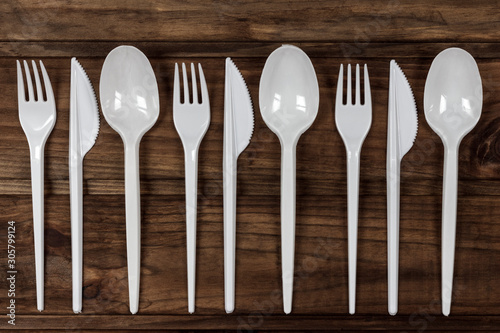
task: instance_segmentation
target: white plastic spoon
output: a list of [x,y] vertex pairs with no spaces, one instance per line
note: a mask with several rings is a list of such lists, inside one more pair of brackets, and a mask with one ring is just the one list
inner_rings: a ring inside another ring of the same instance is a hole
[[458,48],[449,48],[437,55],[432,64],[427,77],[424,94],[424,106],[426,119],[430,126],[440,137],[444,145],[443,197],[442,204],[442,311],[445,316],[449,316],[451,305],[455,247],[457,204],[458,154],[460,143],[463,137],[472,130],[479,120],[482,109],[482,84],[478,67],[473,57],[467,52]]
[[106,58],[102,69],[100,83],[100,97],[104,116],[109,125],[120,134],[124,144],[125,154],[125,183],[126,217],[127,254],[130,313],[137,314],[139,303],[141,230],[140,225],[140,184],[138,155],[140,142],[143,136],[155,123],[159,115],[159,96],[156,78],[150,63],[145,55],[135,47],[129,46],[119,46],[111,51]]
[[275,50],[268,58],[261,76],[259,92],[259,102],[262,117],[266,124],[279,138],[281,145],[281,240],[282,262],[282,279],[284,312],[288,315],[291,311],[292,305],[294,266],[295,224],[296,203],[295,198],[296,170],[296,146],[300,137],[312,124],[317,116],[319,105],[319,89],[315,70],[308,56],[300,48],[289,45],[285,45]]

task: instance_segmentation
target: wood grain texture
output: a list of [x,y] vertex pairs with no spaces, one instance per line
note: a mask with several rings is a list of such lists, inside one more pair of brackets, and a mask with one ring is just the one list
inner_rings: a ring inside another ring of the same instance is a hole
[[[81,41],[61,42],[42,41],[34,43],[21,41],[0,41],[0,56],[7,57],[97,57],[104,58],[113,48],[123,44],[132,44],[142,50],[149,57],[166,59],[183,57],[181,59],[214,57],[253,58],[265,58],[275,49],[283,44],[283,42],[213,42],[202,41],[182,42],[172,42],[144,41],[143,40],[126,42]],[[388,55],[397,55],[397,59],[408,58],[433,59],[439,52],[446,48],[453,47],[465,48],[477,58],[482,59],[496,59],[498,55],[498,42],[473,42],[434,42],[430,43],[380,42],[368,40],[361,42],[292,42],[299,46],[311,57],[320,57],[349,59],[353,57],[370,58],[388,57]]]
[[[296,316],[292,315],[295,320],[291,320],[285,315],[268,316],[257,313],[243,316],[232,315],[228,316],[196,316],[196,320],[191,318],[195,316],[174,316],[169,315],[157,316],[143,316],[143,320],[139,321],[132,316],[94,316],[95,319],[102,321],[101,326],[111,330],[115,329],[121,332],[126,329],[131,329],[149,331],[143,327],[149,327],[153,330],[180,329],[190,330],[201,327],[212,330],[234,329],[241,332],[275,331],[289,330],[295,332],[312,330],[323,331],[350,331],[358,332],[370,330],[374,327],[378,327],[377,331],[389,332],[422,331],[429,332],[425,329],[432,327],[440,332],[474,332],[469,328],[482,332],[490,330],[495,332],[500,320],[498,316],[481,317],[473,316],[462,316],[453,318],[439,317],[424,313],[409,317],[371,316],[359,315],[355,317],[335,316]],[[87,327],[92,325],[85,316],[79,316],[70,324],[63,324],[65,316],[53,316],[48,320],[56,322],[50,326],[62,330],[68,328],[77,330],[81,327]],[[43,324],[48,321],[47,318],[36,319],[32,316],[26,316],[25,322],[31,323],[36,322]]]
[[[12,327],[0,319],[0,329],[91,330],[174,330],[197,329],[226,330],[318,330],[457,331],[500,331],[500,223],[500,142],[498,138],[500,123],[500,58],[498,1],[384,1],[264,1],[150,1],[139,6],[137,1],[7,1],[0,3],[0,76],[3,98],[0,110],[0,249],[7,247],[6,221],[16,220],[17,278],[17,326]],[[161,112],[157,123],[142,139],[140,154],[142,209],[142,271],[139,315],[131,316],[128,310],[124,199],[123,144],[101,115],[100,136],[84,162],[84,285],[83,315],[71,313],[71,262],[68,153],[70,58],[77,55],[98,92],[101,67],[108,52],[120,44],[136,45],[149,57],[159,82]],[[264,123],[258,108],[259,80],[267,55],[285,41],[301,47],[311,56],[320,85],[320,107],[317,120],[300,140],[297,153],[297,219],[296,264],[293,315],[282,315],[280,245],[280,143]],[[459,168],[457,243],[452,317],[440,316],[440,250],[443,149],[439,139],[426,123],[423,111],[423,91],[429,66],[437,53],[451,45],[465,48],[477,59],[483,80],[484,100],[482,117],[474,130],[462,141]],[[45,176],[46,312],[36,311],[30,172],[28,144],[18,121],[16,59],[43,58],[53,86],[58,110],[57,123],[46,145]],[[373,101],[373,125],[362,149],[361,167],[357,301],[357,315],[347,316],[347,237],[346,166],[344,146],[334,124],[334,99],[340,63],[368,63]],[[172,120],[172,87],[175,62],[202,62],[210,96],[212,122],[200,148],[199,164],[196,315],[188,315],[186,266],[183,149]],[[255,107],[255,128],[252,142],[239,158],[238,169],[236,312],[230,316],[224,313],[223,266],[222,165],[224,57],[231,55],[246,80]],[[403,159],[401,183],[400,311],[397,317],[387,316],[386,182],[385,169],[389,60],[396,59],[407,76],[415,94],[420,126],[415,145]],[[6,281],[7,250],[0,253],[0,280]],[[0,306],[7,306],[6,283],[0,286]]]
[[156,0],[139,4],[134,1],[110,1],[103,3],[98,0],[73,2],[58,0],[35,2],[27,0],[11,0],[1,3],[0,13],[10,18],[1,26],[0,32],[4,40],[43,41],[52,40],[63,41],[86,40],[119,41],[149,40],[172,41],[253,41],[258,40],[282,42],[299,41],[351,41],[362,42],[368,39],[375,41],[459,41],[494,42],[498,41],[500,25],[497,15],[498,2],[494,1],[459,1],[447,0],[434,3],[422,0],[409,2],[399,0],[379,1],[360,0],[350,1],[241,1],[234,2],[220,1],[172,0],[167,2]]

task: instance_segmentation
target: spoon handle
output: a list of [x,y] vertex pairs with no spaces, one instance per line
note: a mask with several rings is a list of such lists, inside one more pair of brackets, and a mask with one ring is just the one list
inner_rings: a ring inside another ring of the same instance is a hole
[[133,314],[137,313],[139,305],[140,268],[141,231],[140,216],[140,193],[139,158],[139,142],[135,143],[126,144],[125,153],[125,189],[126,211],[126,228],[127,250],[128,279],[129,287],[129,302],[130,312]]
[[290,145],[282,145],[282,152],[281,179],[281,235],[282,257],[282,276],[283,298],[284,312],[287,314],[291,313],[292,305],[294,271],[295,230],[296,206],[296,142]]
[[446,317],[450,314],[453,280],[456,228],[457,203],[458,167],[458,146],[454,149],[445,148],[445,155],[443,177],[443,193],[442,224],[442,312]]
[[31,146],[30,144],[31,175],[32,193],[33,220],[34,236],[35,265],[36,277],[37,309],[40,311],[44,311],[44,144]]
[[188,313],[194,313],[195,309],[195,294],[196,272],[196,230],[197,209],[198,159],[198,147],[191,148],[185,147],[185,183],[186,205],[186,228],[187,260],[188,290]]

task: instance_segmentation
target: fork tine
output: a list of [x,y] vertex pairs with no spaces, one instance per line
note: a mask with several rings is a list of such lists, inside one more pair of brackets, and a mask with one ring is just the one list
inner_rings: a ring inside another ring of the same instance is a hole
[[369,76],[367,66],[365,63],[364,68],[364,88],[365,94],[364,101],[364,105],[368,105],[371,106],[371,92],[370,87]]
[[43,93],[42,91],[40,79],[37,66],[36,67],[36,63],[33,59],[32,61],[32,65],[34,73],[35,81],[36,85],[36,89],[37,101],[43,101]]
[[185,63],[182,63],[182,74],[183,78],[184,94],[184,103],[188,104],[190,102],[189,93],[188,81],[186,68]]
[[180,90],[179,71],[178,65],[176,62],[175,66],[174,81],[173,94],[173,98],[174,104],[179,104],[181,103],[180,96]]
[[204,73],[202,69],[202,67],[200,63],[198,63],[198,68],[200,80],[200,83],[202,104],[208,104],[209,102],[209,98],[207,86],[205,79]]
[[191,63],[191,72],[192,82],[192,86],[193,92],[192,90],[193,98],[193,104],[198,104],[198,97],[196,77],[195,67],[193,63]]
[[179,67],[177,63],[175,65],[174,81],[173,94],[173,98],[174,104],[181,104],[180,89],[179,71]]
[[355,98],[355,104],[358,105],[360,104],[360,69],[359,64],[356,64],[356,81]]
[[23,61],[24,65],[26,78],[27,82],[28,94],[28,100],[32,101],[34,100],[34,96],[33,87],[31,76],[29,67],[26,61],[26,60]]
[[348,64],[347,77],[347,97],[346,104],[348,105],[352,105],[352,80],[351,75],[351,64]]
[[40,59],[40,65],[42,73],[44,84],[46,94],[47,102],[53,102],[55,101],[53,91],[50,80],[44,65],[42,61]]
[[336,106],[343,105],[343,64],[341,64],[340,67],[340,71],[339,71],[337,87],[336,98]]
[[26,97],[24,87],[24,82],[22,69],[20,64],[19,60],[16,60],[17,66],[17,76],[18,96],[18,103],[24,102],[26,101]]

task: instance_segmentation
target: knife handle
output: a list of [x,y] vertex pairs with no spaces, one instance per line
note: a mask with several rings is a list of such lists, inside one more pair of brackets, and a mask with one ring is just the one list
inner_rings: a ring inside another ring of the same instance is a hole
[[128,275],[129,297],[129,305],[130,311],[133,315],[138,312],[139,304],[140,270],[141,248],[140,187],[140,181],[138,157],[139,151],[139,139],[135,142],[131,142],[125,143],[125,180],[126,224],[127,254]]
[[231,313],[234,311],[235,303],[235,263],[236,241],[236,201],[237,159],[233,158],[232,154],[225,154],[223,162],[223,183],[224,227],[224,257],[225,307],[226,313]]
[[394,315],[398,312],[398,286],[399,264],[399,237],[400,199],[400,163],[398,159],[395,158],[391,159],[388,155],[387,160],[387,217],[388,221],[387,225],[388,257],[388,310],[389,314]]
[[72,265],[72,278],[73,300],[73,309],[74,313],[81,313],[82,309],[82,298],[83,252],[83,188],[82,184],[83,180],[82,159],[77,156],[70,156],[70,172],[69,176],[70,180],[70,192],[71,214],[71,231]]

